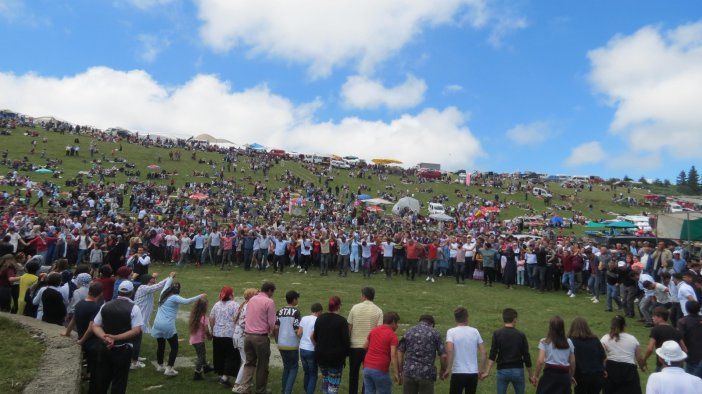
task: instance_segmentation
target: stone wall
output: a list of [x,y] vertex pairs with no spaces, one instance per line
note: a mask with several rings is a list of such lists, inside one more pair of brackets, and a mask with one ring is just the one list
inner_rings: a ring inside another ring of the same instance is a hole
[[61,326],[50,324],[25,316],[0,313],[0,317],[6,318],[18,323],[33,337],[44,344],[45,351],[40,360],[35,379],[28,384],[23,393],[29,394],[44,393],[79,394],[81,378],[81,350],[74,338],[63,337],[59,334],[64,330]]

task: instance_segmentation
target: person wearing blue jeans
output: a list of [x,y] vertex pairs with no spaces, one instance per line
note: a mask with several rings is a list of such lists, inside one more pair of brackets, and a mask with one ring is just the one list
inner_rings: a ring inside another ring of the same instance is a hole
[[299,341],[298,333],[300,326],[301,316],[299,311],[296,306],[298,305],[300,294],[294,290],[290,290],[285,294],[287,305],[279,310],[276,315],[276,321],[274,331],[278,345],[283,364],[282,383],[281,385],[283,394],[292,394],[295,381],[298,370],[299,352]]
[[314,331],[314,327],[317,319],[322,311],[322,307],[320,303],[316,303],[311,306],[311,314],[303,317],[300,322],[297,334],[300,338],[300,356],[302,363],[304,374],[303,387],[306,394],[314,394],[317,383],[318,369],[315,352],[315,344],[311,341],[311,336]]
[[363,394],[391,394],[392,390],[392,382],[389,374],[390,373],[371,368],[363,368],[363,378],[365,390]]
[[525,390],[525,382],[524,367],[526,367],[530,377],[532,374],[532,367],[528,341],[525,334],[516,328],[517,318],[518,316],[517,311],[511,308],[505,308],[502,313],[504,326],[493,333],[492,341],[485,372],[479,377],[483,379],[489,376],[493,364],[497,364],[497,394],[506,394],[508,386],[512,384],[515,394],[524,394]]
[[392,381],[390,375],[390,367],[392,364],[394,380],[399,383],[400,379],[399,370],[400,372],[399,358],[397,353],[398,341],[395,331],[397,330],[400,318],[396,312],[386,312],[383,316],[383,324],[371,330],[367,338],[365,346],[367,350],[363,362],[363,372],[364,394],[391,394],[392,390]]

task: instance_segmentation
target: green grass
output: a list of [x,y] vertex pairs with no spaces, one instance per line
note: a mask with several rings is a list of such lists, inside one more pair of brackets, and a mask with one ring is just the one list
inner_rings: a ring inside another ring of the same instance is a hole
[[0,392],[5,393],[21,393],[26,385],[34,378],[42,354],[44,350],[44,346],[36,340],[31,337],[20,325],[8,319],[0,318],[0,338],[3,338],[2,346],[0,346],[0,360],[2,360],[0,370]]
[[[491,288],[484,288],[481,282],[469,280],[465,286],[456,286],[453,278],[441,278],[434,284],[425,282],[422,276],[412,283],[399,276],[387,281],[379,274],[368,280],[363,280],[358,273],[346,278],[339,278],[333,274],[327,277],[320,277],[315,269],[306,275],[290,271],[281,276],[270,273],[248,272],[236,268],[224,272],[209,266],[198,269],[188,267],[178,270],[177,280],[181,282],[183,296],[191,296],[204,292],[208,293],[211,306],[223,285],[233,286],[238,297],[246,287],[258,287],[265,280],[273,281],[277,287],[274,297],[277,307],[285,306],[284,293],[293,288],[302,294],[299,307],[304,316],[312,303],[319,302],[325,305],[330,295],[339,295],[342,299],[342,315],[346,316],[352,305],[360,301],[360,289],[368,285],[376,288],[376,303],[385,311],[397,311],[402,319],[397,334],[401,336],[405,330],[416,323],[420,315],[430,313],[435,317],[438,329],[445,340],[446,329],[453,327],[453,308],[464,305],[469,309],[471,325],[479,329],[488,350],[492,332],[501,326],[501,311],[506,307],[514,307],[519,313],[518,328],[525,332],[531,345],[532,359],[536,361],[538,340],[546,335],[548,320],[558,314],[566,321],[566,330],[575,316],[585,317],[596,335],[601,336],[607,332],[613,314],[605,312],[604,296],[600,304],[592,304],[585,294],[571,300],[562,292],[539,294],[527,288],[508,290],[498,284]],[[183,368],[177,377],[169,378],[156,373],[150,362],[155,359],[155,339],[145,335],[141,355],[148,358],[147,367],[130,374],[129,392],[134,393],[146,390],[159,393],[176,392],[226,392],[217,384],[215,376],[209,376],[205,382],[192,382],[192,370]],[[180,357],[195,357],[194,349],[188,345],[186,322],[179,320],[177,324],[180,339]],[[642,344],[647,343],[648,331],[639,323],[629,321],[628,331],[637,337]],[[269,386],[276,394],[280,389],[281,369],[271,368]],[[479,384],[478,393],[495,393],[494,368],[491,377]],[[295,385],[295,393],[302,393],[303,372],[300,366]],[[436,382],[436,393],[448,393],[448,381]],[[348,389],[348,376],[345,370],[341,392],[346,393]],[[163,273],[172,270],[168,267],[156,266],[151,269]],[[641,374],[642,385],[647,380],[647,374]],[[649,369],[654,368],[654,361],[649,359]],[[211,360],[211,346],[208,346],[208,359]],[[398,393],[402,390],[396,386],[393,392]],[[181,311],[190,311],[186,305]]]
[[[19,129],[13,130],[13,136],[0,136],[1,149],[7,149],[11,160],[24,158],[37,165],[44,165],[47,161],[41,158],[41,151],[45,151],[47,158],[63,160],[63,164],[58,167],[65,172],[62,179],[54,179],[51,175],[22,172],[37,181],[54,181],[65,190],[71,189],[64,186],[66,179],[72,179],[81,171],[89,170],[92,164],[88,149],[91,140],[89,136],[64,135],[39,129]],[[503,194],[497,189],[485,188],[475,185],[468,187],[460,184],[439,182],[402,184],[399,176],[390,175],[387,181],[381,181],[376,176],[364,179],[349,176],[349,170],[333,169],[335,179],[331,186],[348,185],[351,192],[356,192],[359,186],[365,185],[371,190],[365,193],[375,196],[384,191],[387,184],[395,188],[389,192],[397,197],[412,194],[424,204],[435,195],[447,195],[449,205],[454,205],[463,200],[455,192],[481,196],[492,200],[497,192],[501,201],[511,201],[531,204],[534,212],[557,212],[565,217],[572,217],[572,212],[559,210],[545,205],[543,201],[531,195],[525,200],[523,193],[509,195]],[[201,171],[212,174],[211,166],[190,159],[190,151],[183,151],[181,162],[169,160],[167,149],[141,146],[122,142],[122,151],[116,152],[115,158],[125,158],[141,172],[144,181],[150,164],[159,164],[163,170],[179,173],[173,178],[177,187],[189,182],[210,182],[206,177],[192,177],[192,171]],[[319,184],[320,179],[297,162],[287,160],[281,165],[274,166],[266,179],[261,172],[255,173],[248,171],[250,162],[248,157],[240,157],[237,171],[225,172],[225,178],[233,180],[247,191],[252,191],[254,181],[264,181],[271,190],[289,185],[274,179],[288,170],[305,181]],[[593,190],[579,193],[573,202],[573,209],[582,212],[588,217],[594,219],[613,218],[603,212],[611,211],[626,214],[637,214],[648,207],[628,207],[612,201],[612,192],[601,191],[596,185]],[[118,163],[111,163],[113,149],[119,149],[120,143],[97,142],[99,152],[92,159],[101,160],[104,154],[106,161],[102,167],[123,166]],[[555,182],[549,185],[554,197],[551,205],[563,205],[561,195],[568,197],[574,194],[573,189],[563,189]],[[74,144],[75,137],[80,139],[81,157],[65,157],[65,145]],[[503,210],[500,220],[527,214],[526,210],[514,205]],[[214,161],[219,170],[223,159],[221,153],[197,152],[197,158]],[[642,189],[632,189],[631,195],[641,201],[648,190]],[[120,173],[116,178],[106,178],[106,182],[123,183],[128,178]],[[35,153],[30,154],[32,139],[39,141]],[[39,132],[39,138],[22,135],[27,131]],[[582,234],[582,226],[577,226],[572,230],[577,234]],[[15,191],[12,187],[0,186],[0,190]],[[156,180],[156,184],[168,184],[170,180]],[[86,178],[84,182],[96,182],[97,179]],[[433,188],[433,193],[422,192],[427,188]],[[588,204],[593,204],[592,213],[588,209]],[[617,193],[621,191],[626,194],[626,189],[617,189]],[[48,139],[47,143],[42,142],[43,137]],[[667,193],[674,193],[672,188]]]

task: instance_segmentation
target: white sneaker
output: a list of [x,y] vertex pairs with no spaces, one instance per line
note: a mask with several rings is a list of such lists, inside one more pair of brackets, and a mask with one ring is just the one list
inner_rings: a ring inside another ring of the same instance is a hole
[[303,272],[303,270],[301,267],[298,272],[301,273]]
[[591,302],[595,304],[599,303],[599,300],[598,299],[595,299]]
[[165,372],[164,370],[164,375],[169,376],[175,376],[179,373],[172,367],[166,367]]
[[430,281],[431,278],[428,276],[427,278],[426,276],[426,281]]
[[435,279],[433,278],[431,278],[431,282],[434,283],[435,281]]
[[138,357],[138,361],[141,362],[147,361],[147,358],[143,357]]
[[568,290],[567,295],[570,296],[573,294],[572,291],[573,290]]
[[165,367],[164,366],[159,364],[156,368],[157,372],[163,372],[165,371]]
[[308,273],[306,269],[304,272],[304,274],[307,274]]
[[596,297],[594,296],[590,298],[591,301],[595,301],[596,299]]
[[574,298],[577,296],[574,294],[570,294],[569,296],[570,298]]

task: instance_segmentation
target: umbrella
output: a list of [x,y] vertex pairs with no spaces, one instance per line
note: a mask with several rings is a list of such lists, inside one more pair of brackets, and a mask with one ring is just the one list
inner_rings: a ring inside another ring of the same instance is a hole
[[208,195],[201,193],[195,193],[191,195],[190,194],[189,198],[195,200],[201,201],[209,198]]
[[373,199],[369,199],[362,201],[366,204],[377,205],[388,205],[393,204],[392,202],[381,198],[371,198]]
[[376,205],[373,205],[366,207],[366,211],[371,212],[382,212],[383,210],[383,208]]
[[450,221],[454,221],[454,218],[448,215],[439,213],[435,213],[437,214],[431,214],[430,213],[429,218],[439,221],[443,222]]
[[53,171],[49,169],[45,168],[41,168],[34,171],[37,173],[48,174],[53,174]]
[[384,165],[391,164],[402,164],[402,162],[398,160],[394,159],[373,159],[372,162],[376,164]]
[[366,194],[361,194],[357,196],[357,200],[367,200],[372,199],[372,197]]
[[405,208],[407,208],[412,211],[416,213],[420,212],[420,205],[419,201],[411,197],[403,197],[396,203],[392,209],[393,213],[398,214]]
[[147,168],[152,170],[156,170],[160,169],[160,166],[155,164],[150,164],[152,165],[148,165]]

